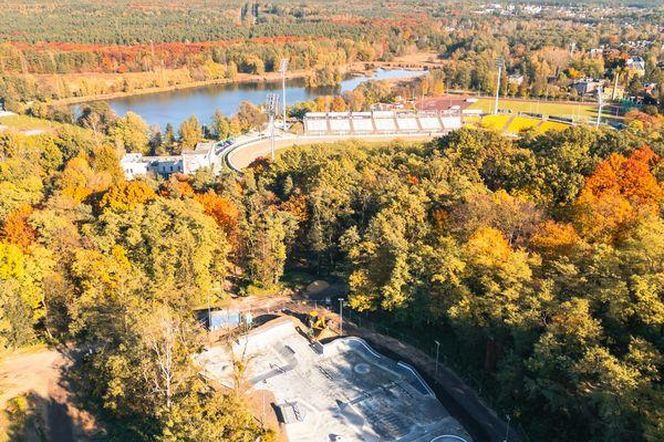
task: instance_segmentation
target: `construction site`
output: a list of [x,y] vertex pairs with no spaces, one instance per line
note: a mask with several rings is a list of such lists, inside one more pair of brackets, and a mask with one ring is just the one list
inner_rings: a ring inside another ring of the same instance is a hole
[[377,352],[365,341],[356,337],[341,337],[320,341],[316,339],[326,327],[326,319],[315,314],[308,320],[310,328],[292,316],[281,316],[230,340],[226,344],[213,345],[197,356],[197,361],[206,377],[226,388],[247,392],[265,390],[271,393],[271,403],[262,403],[260,420],[264,420],[266,413],[274,413],[288,441],[392,441],[415,442],[472,441],[471,437],[464,428],[443,406],[427,383],[414,368],[403,362],[394,360]]

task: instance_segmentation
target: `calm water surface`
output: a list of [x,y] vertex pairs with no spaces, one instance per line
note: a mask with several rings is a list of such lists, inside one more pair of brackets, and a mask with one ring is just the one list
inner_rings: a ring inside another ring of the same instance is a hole
[[[216,109],[220,109],[227,116],[234,114],[243,100],[256,104],[264,103],[267,94],[272,91],[281,92],[281,82],[268,82],[219,84],[193,88],[113,99],[108,101],[112,109],[119,115],[125,115],[129,110],[138,114],[150,125],[157,125],[163,130],[169,121],[177,128],[182,121],[195,114],[202,123],[209,122]],[[414,77],[422,75],[424,71],[392,70],[377,70],[373,76],[352,77],[344,80],[338,88],[307,89],[304,85],[304,79],[295,79],[287,81],[286,86],[287,104],[291,105],[296,102],[310,100],[318,96],[352,90],[364,81]]]

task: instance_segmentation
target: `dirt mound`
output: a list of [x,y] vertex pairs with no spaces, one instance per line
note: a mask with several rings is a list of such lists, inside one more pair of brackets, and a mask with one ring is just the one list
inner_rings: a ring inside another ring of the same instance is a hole
[[316,280],[308,285],[306,288],[305,293],[308,296],[316,295],[321,293],[326,290],[329,289],[330,285],[329,283],[323,280]]

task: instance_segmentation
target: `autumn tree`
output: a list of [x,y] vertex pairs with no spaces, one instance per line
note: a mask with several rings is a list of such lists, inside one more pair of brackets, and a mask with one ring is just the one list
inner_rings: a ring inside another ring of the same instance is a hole
[[108,130],[108,134],[116,147],[122,151],[147,153],[149,136],[149,127],[140,116],[132,112],[128,112],[125,117],[117,118],[110,126]]
[[29,206],[23,206],[11,212],[6,218],[2,227],[2,236],[5,241],[15,244],[22,248],[25,252],[32,245],[36,238],[36,232],[33,227],[29,224],[28,219],[34,210]]
[[136,206],[144,204],[156,198],[156,194],[152,188],[148,186],[145,182],[135,180],[133,181],[124,181],[110,188],[101,199],[99,206],[103,209],[107,209],[118,212],[133,210]]
[[203,206],[205,213],[214,218],[217,223],[224,231],[231,242],[233,243],[237,241],[239,217],[240,217],[240,211],[232,201],[225,197],[218,195],[212,191],[196,195],[196,200]]
[[594,172],[587,180],[575,205],[575,219],[580,231],[586,236],[598,239],[615,238],[624,232],[639,214],[656,213],[660,210],[664,197],[664,191],[651,172],[652,164],[659,159],[648,147],[634,151],[628,158],[618,154],[612,154],[609,158],[598,165]]
[[192,115],[190,118],[182,122],[179,131],[179,138],[181,146],[186,149],[191,149],[195,147],[197,143],[201,141],[203,137],[202,129],[197,117]]

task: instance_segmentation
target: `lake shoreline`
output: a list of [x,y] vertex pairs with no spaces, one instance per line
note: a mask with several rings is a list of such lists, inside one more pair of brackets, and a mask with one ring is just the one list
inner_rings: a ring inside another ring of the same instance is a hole
[[[196,81],[168,86],[137,89],[132,91],[72,97],[49,101],[48,104],[67,106],[98,101],[109,100],[169,92],[215,85],[251,83],[273,83],[282,80],[279,72],[269,72],[264,74],[239,74],[233,79],[224,78],[220,79]],[[418,71],[425,70],[426,66],[420,65],[407,64],[396,62],[356,62],[349,65],[343,66],[341,70],[344,75],[360,76],[373,74],[377,69],[391,70],[396,69]],[[286,81],[305,78],[313,72],[309,70],[298,70],[286,73]]]
[[[81,96],[76,102],[68,101],[68,105],[76,115],[83,103],[104,99],[118,116],[124,116],[129,111],[140,115],[148,125],[163,127],[168,124],[178,127],[182,122],[194,115],[206,125],[213,117],[215,111],[220,111],[225,115],[234,115],[244,101],[249,102],[257,106],[263,104],[268,93],[276,93],[281,100],[282,87],[279,72],[260,76],[242,75],[242,81],[230,81],[202,82],[174,87],[142,90],[140,94],[107,94],[94,97],[94,100],[84,100]],[[347,71],[344,79],[337,87],[307,88],[303,70],[292,72],[286,82],[286,103],[291,106],[298,102],[311,101],[318,97],[338,94],[355,89],[362,82],[371,80],[400,81],[417,76],[423,75],[425,71],[415,70],[385,70],[381,68],[371,69],[368,65],[364,72],[371,72],[366,75],[354,75]]]
[[[50,101],[49,104],[56,105],[73,105],[97,101],[101,101],[138,96],[183,90],[214,85],[218,85],[240,83],[270,83],[280,81],[281,77],[279,73],[271,72],[262,75],[252,74],[238,74],[237,78],[229,79],[219,79],[198,81],[162,87],[154,87],[134,90],[130,92],[117,92],[105,94],[76,97],[72,97]],[[286,80],[291,80],[304,78],[310,73],[307,71],[297,71],[286,74]]]

